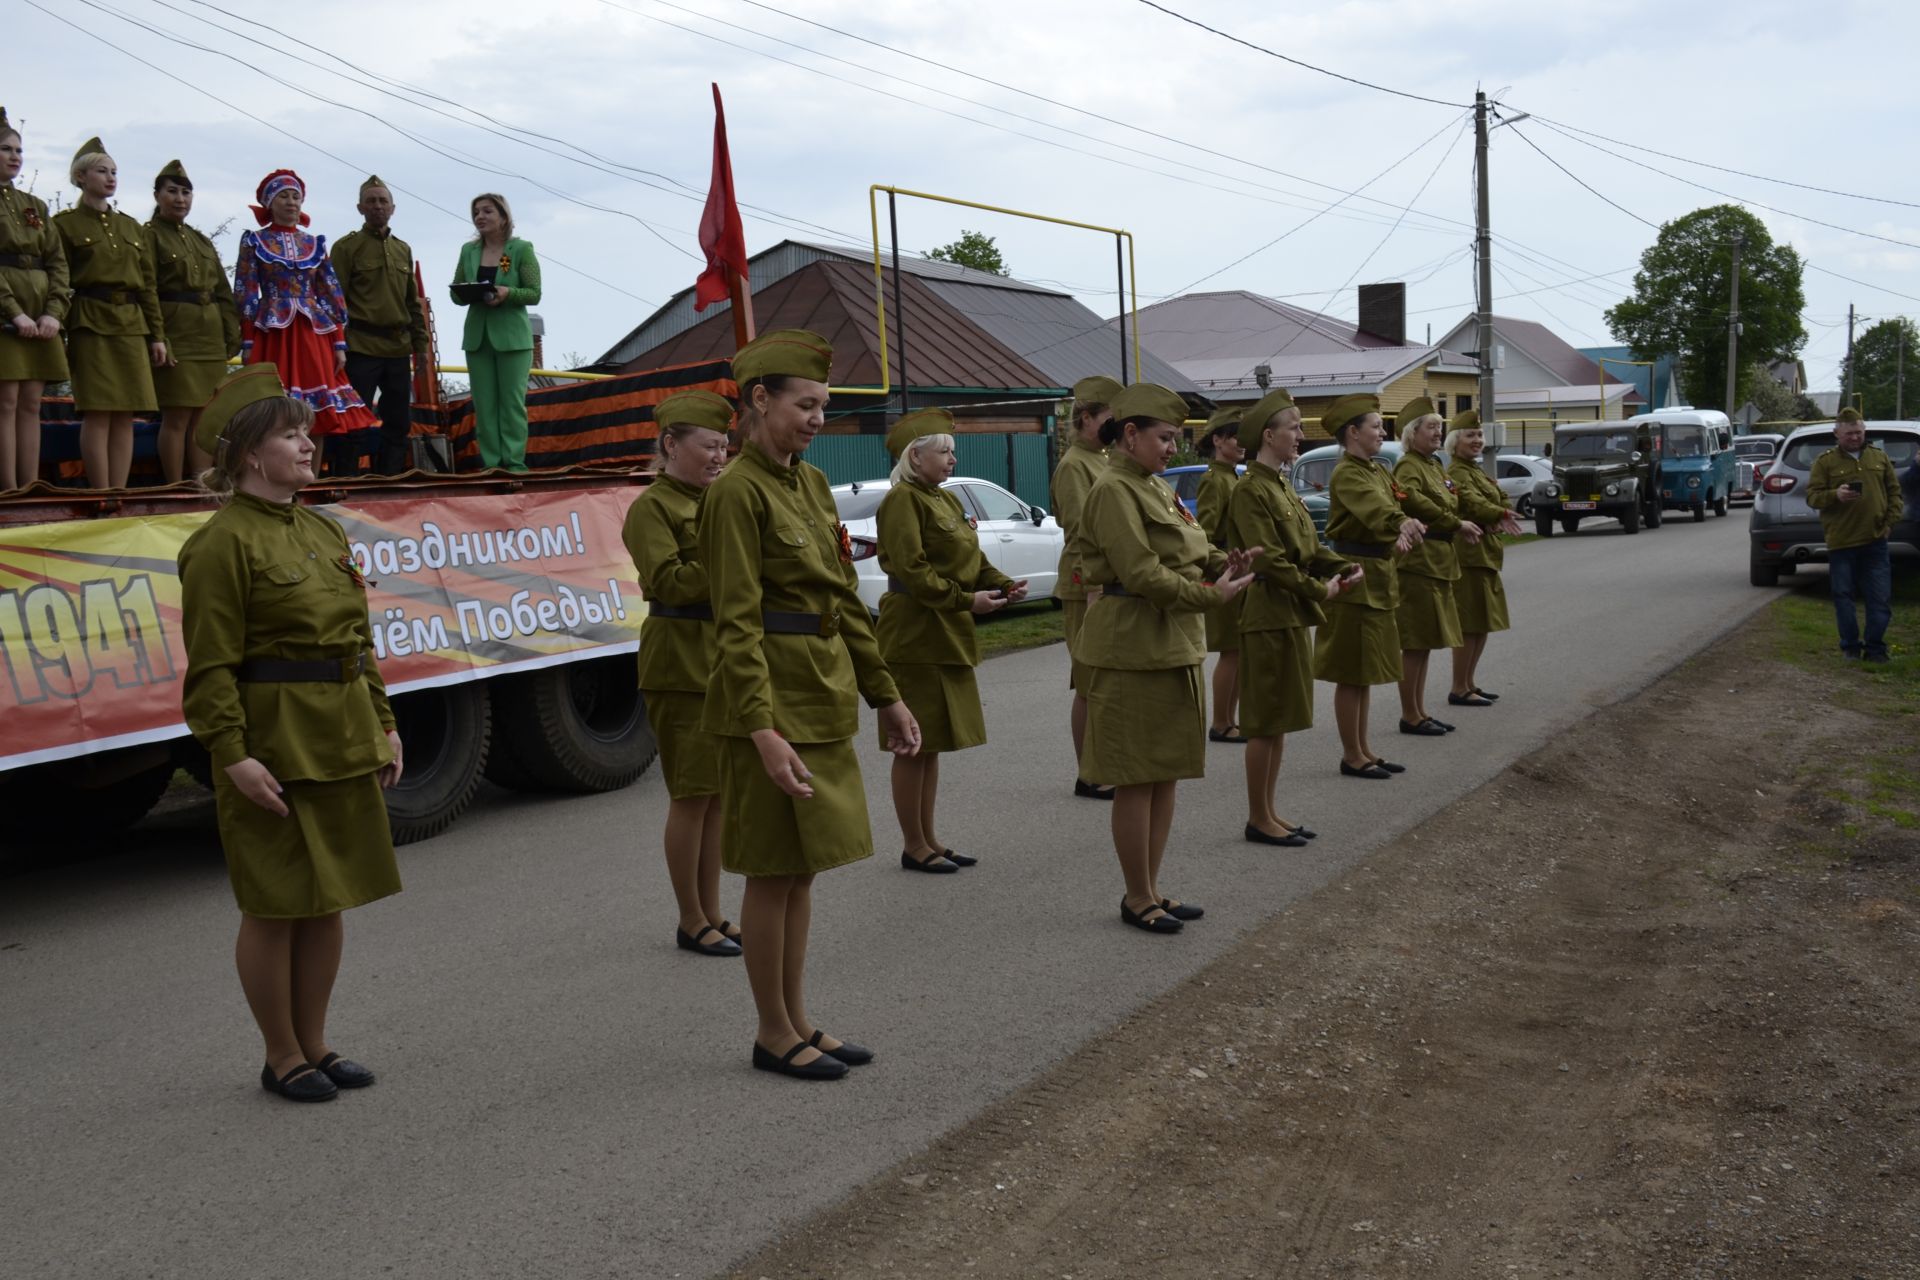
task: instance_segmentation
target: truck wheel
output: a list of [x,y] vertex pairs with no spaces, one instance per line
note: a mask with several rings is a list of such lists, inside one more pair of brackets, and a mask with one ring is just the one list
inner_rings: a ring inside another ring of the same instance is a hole
[[1780,570],[1778,565],[1763,561],[1757,551],[1750,551],[1750,585],[1762,587],[1772,587],[1778,584]]
[[1539,538],[1549,538],[1553,536],[1554,530],[1553,517],[1545,512],[1537,512],[1534,518],[1535,532]]
[[513,768],[525,787],[579,793],[612,791],[631,784],[655,758],[657,746],[637,683],[637,665],[629,654],[551,667],[494,682],[499,685],[497,719],[502,736],[512,741]]
[[385,793],[390,825],[396,846],[436,836],[452,824],[470,804],[484,772],[490,733],[490,698],[484,683],[465,683],[418,690],[393,697],[392,703],[404,751],[404,768],[400,784]]
[[1713,509],[1716,517],[1727,517],[1729,504],[1729,494],[1723,493],[1713,501]]
[[1697,500],[1692,504],[1691,510],[1694,523],[1704,522],[1706,515],[1706,508],[1704,500]]
[[1644,523],[1648,529],[1658,529],[1662,525],[1664,517],[1664,509],[1660,502],[1657,500],[1647,508],[1644,515]]
[[1571,535],[1577,531],[1581,518],[1577,516],[1561,516],[1560,521],[1561,530]]
[[1641,528],[1640,509],[1637,503],[1628,505],[1621,517],[1621,522],[1624,532],[1630,535],[1637,534]]
[[1515,509],[1517,517],[1523,521],[1533,518],[1534,502],[1530,495],[1523,494],[1518,499]]
[[51,842],[80,847],[116,835],[145,817],[166,790],[177,770],[170,753],[163,750],[158,764],[150,761],[154,747],[133,747],[78,759],[25,767],[0,774],[0,811],[6,814],[6,837],[26,844]]

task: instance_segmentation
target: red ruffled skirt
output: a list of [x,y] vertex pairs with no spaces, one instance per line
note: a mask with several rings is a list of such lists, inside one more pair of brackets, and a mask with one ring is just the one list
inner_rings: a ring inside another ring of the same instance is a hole
[[306,315],[296,312],[292,323],[284,328],[250,327],[248,334],[254,344],[246,360],[275,364],[288,395],[305,400],[314,410],[313,436],[321,436],[373,427],[379,421],[336,366],[334,349],[328,337],[317,332]]

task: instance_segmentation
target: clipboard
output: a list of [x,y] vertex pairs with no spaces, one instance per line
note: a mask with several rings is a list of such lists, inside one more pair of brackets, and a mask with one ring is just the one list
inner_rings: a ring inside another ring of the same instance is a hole
[[452,294],[456,301],[468,305],[483,305],[492,295],[495,285],[482,281],[456,282],[451,285]]

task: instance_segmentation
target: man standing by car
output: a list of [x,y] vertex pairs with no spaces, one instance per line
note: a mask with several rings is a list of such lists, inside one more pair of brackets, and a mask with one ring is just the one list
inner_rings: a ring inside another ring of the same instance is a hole
[[[1835,428],[1836,447],[1818,458],[1811,469],[1807,503],[1820,514],[1830,567],[1830,591],[1834,606],[1843,657],[1884,663],[1889,658],[1884,635],[1891,619],[1891,570],[1888,539],[1903,507],[1899,482],[1892,462],[1880,448],[1867,445],[1864,424],[1858,410],[1845,408],[1839,413]],[[1864,597],[1866,624],[1864,638],[1859,630],[1854,604],[1856,594]]]
[[347,377],[363,401],[378,412],[381,425],[376,473],[390,475],[407,470],[411,419],[413,360],[427,355],[428,339],[424,310],[415,284],[413,256],[409,246],[390,232],[394,203],[390,190],[377,176],[371,176],[360,187],[358,207],[365,225],[334,242],[331,257],[347,301]]

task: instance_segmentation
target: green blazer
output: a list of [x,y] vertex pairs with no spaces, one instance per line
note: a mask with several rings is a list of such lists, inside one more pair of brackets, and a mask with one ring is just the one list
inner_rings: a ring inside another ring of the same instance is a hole
[[[494,282],[509,289],[508,299],[497,306],[480,305],[469,307],[461,348],[466,351],[478,350],[483,336],[491,348],[498,351],[531,350],[534,344],[526,308],[541,301],[541,276],[538,262],[530,242],[510,237],[504,251],[509,264]],[[479,279],[481,246],[476,240],[462,245],[454,283],[469,282]]]

